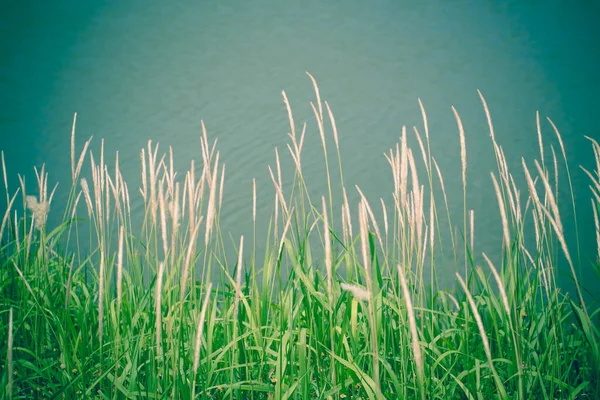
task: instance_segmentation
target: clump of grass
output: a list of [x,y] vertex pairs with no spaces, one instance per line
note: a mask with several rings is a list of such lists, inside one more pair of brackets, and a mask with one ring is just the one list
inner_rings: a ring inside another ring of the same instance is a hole
[[[53,205],[45,169],[37,170],[37,189],[29,188],[22,177],[18,189],[10,191],[3,154],[2,165],[7,207],[0,226],[0,341],[3,345],[2,396],[8,398],[135,398],[272,399],[495,398],[537,399],[600,397],[599,309],[586,305],[576,269],[588,268],[577,249],[568,248],[558,201],[558,162],[553,150],[552,164],[546,166],[541,123],[536,113],[540,160],[521,162],[527,187],[520,191],[494,134],[490,111],[480,92],[498,168],[491,176],[502,234],[498,253],[481,266],[475,262],[475,210],[468,210],[466,133],[456,109],[452,109],[458,125],[463,198],[462,239],[456,234],[440,168],[430,150],[430,133],[424,106],[420,99],[424,136],[413,126],[418,149],[413,151],[407,129],[403,126],[398,144],[385,155],[392,169],[392,205],[367,198],[360,188],[346,187],[337,128],[330,103],[321,99],[316,80],[309,74],[316,93],[316,104],[311,103],[324,155],[323,172],[327,179],[327,192],[315,198],[304,177],[301,164],[306,123],[299,136],[288,97],[282,93],[290,125],[288,149],[295,169],[283,171],[277,150],[274,167],[269,169],[274,207],[267,237],[256,237],[257,181],[252,181],[252,221],[254,228],[248,251],[241,236],[233,259],[229,254],[220,223],[225,168],[202,123],[200,175],[193,161],[181,179],[173,168],[173,151],[160,155],[158,144],[149,143],[141,152],[142,175],[140,193],[145,208],[139,230],[131,213],[130,189],[120,173],[118,155],[114,166],[105,164],[102,142],[99,159],[93,156],[89,139],[77,155],[74,118],[71,139],[71,187],[67,205]],[[590,139],[596,162],[595,170],[584,170],[590,179],[595,232],[600,239],[600,144]],[[459,287],[439,286],[437,268],[449,268],[437,257],[442,246],[453,251]],[[574,297],[558,289],[557,266],[564,256],[575,288]],[[326,126],[331,126],[340,178],[339,184],[330,179],[335,163],[328,162]],[[565,148],[557,127],[549,120],[558,139],[574,200]],[[48,226],[47,214],[64,209],[64,220],[57,226]],[[90,155],[91,177],[81,177],[83,161]],[[264,259],[257,259],[257,242],[265,245]],[[283,187],[285,173],[293,176],[292,185]],[[599,270],[600,257],[591,264]]]

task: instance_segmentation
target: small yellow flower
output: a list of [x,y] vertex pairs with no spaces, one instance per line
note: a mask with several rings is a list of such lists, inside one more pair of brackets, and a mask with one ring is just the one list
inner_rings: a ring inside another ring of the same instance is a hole
[[340,397],[341,398],[346,398],[346,395],[345,394],[341,394]]
[[278,382],[277,381],[277,380],[274,376],[272,379],[271,377],[271,382],[274,383]]

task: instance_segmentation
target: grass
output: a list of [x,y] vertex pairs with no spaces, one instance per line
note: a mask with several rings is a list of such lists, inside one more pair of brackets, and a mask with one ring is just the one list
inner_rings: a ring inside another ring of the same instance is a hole
[[[256,238],[256,186],[253,181],[254,238],[239,238],[236,258],[228,257],[219,221],[225,168],[204,127],[201,139],[202,163],[198,171],[193,163],[181,180],[173,169],[173,153],[159,156],[158,145],[149,144],[141,153],[142,170],[141,193],[145,207],[140,230],[132,219],[129,188],[116,165],[105,165],[102,145],[99,158],[91,155],[89,139],[78,156],[75,149],[75,119],[71,141],[72,186],[67,204],[53,205],[45,169],[36,170],[38,188],[30,189],[21,178],[18,190],[10,192],[3,157],[2,162],[7,209],[0,227],[0,353],[2,357],[1,390],[4,398],[197,399],[567,399],[600,397],[599,309],[588,309],[575,269],[597,267],[599,260],[584,265],[567,245],[557,198],[559,169],[569,167],[558,129],[549,121],[559,140],[563,163],[559,163],[552,147],[553,161],[547,165],[538,114],[540,161],[522,161],[522,176],[509,172],[502,148],[496,141],[486,100],[481,96],[499,169],[491,174],[502,232],[502,247],[494,259],[474,253],[474,212],[468,209],[467,150],[460,116],[453,107],[458,126],[464,202],[460,236],[455,233],[440,168],[430,150],[427,116],[420,101],[425,134],[414,128],[415,151],[410,146],[406,127],[397,146],[386,154],[393,176],[393,204],[371,203],[359,188],[347,188],[343,177],[337,130],[329,103],[321,101],[316,81],[311,75],[317,102],[311,103],[324,150],[327,177],[335,164],[328,161],[326,124],[331,127],[341,181],[328,180],[327,196],[312,198],[302,172],[302,151],[306,125],[299,134],[284,92],[290,125],[288,152],[295,165],[293,185],[284,188],[278,152],[271,174],[275,200],[267,237]],[[600,145],[589,139],[596,158],[596,171],[587,171],[600,253]],[[442,244],[455,253],[456,288],[441,287],[436,269],[449,267],[436,258]],[[564,258],[575,288],[571,295],[560,290],[556,280],[558,264]],[[63,223],[48,227],[47,213],[64,211]],[[89,154],[91,177],[81,177],[82,166]],[[356,189],[361,201],[350,205],[347,192]],[[266,249],[264,258],[256,259],[257,239]],[[519,190],[515,182],[523,178],[528,187]],[[444,233],[442,219],[448,219],[450,230]]]

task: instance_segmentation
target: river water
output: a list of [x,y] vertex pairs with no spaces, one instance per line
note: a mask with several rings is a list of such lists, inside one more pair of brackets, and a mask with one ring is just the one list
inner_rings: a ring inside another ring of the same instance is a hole
[[[596,256],[588,179],[578,167],[593,168],[593,154],[584,136],[600,137],[597,121],[600,81],[600,9],[590,1],[405,1],[280,1],[270,0],[214,2],[94,1],[6,1],[0,20],[0,148],[4,151],[12,191],[18,187],[17,173],[24,175],[31,188],[34,182],[33,167],[45,163],[52,183],[60,182],[49,223],[60,221],[60,204],[70,180],[69,143],[73,112],[78,112],[77,147],[93,134],[93,152],[99,154],[99,138],[104,138],[107,155],[119,150],[122,172],[136,196],[140,171],[139,153],[150,138],[164,150],[172,145],[178,169],[183,172],[193,158],[200,162],[200,119],[206,123],[210,139],[218,138],[222,161],[227,165],[221,228],[236,238],[251,227],[251,181],[257,178],[259,217],[267,218],[272,208],[273,190],[267,167],[274,164],[274,147],[279,148],[288,175],[293,166],[286,152],[288,120],[280,91],[286,90],[298,125],[308,123],[303,169],[315,192],[326,194],[320,140],[309,103],[315,97],[306,70],[316,77],[323,99],[330,103],[337,120],[347,186],[359,185],[374,204],[392,191],[392,177],[383,153],[398,142],[402,125],[423,127],[417,99],[422,99],[428,113],[433,153],[444,174],[452,212],[458,225],[463,218],[459,139],[451,106],[456,106],[465,126],[468,160],[468,207],[476,210],[476,247],[499,260],[501,225],[489,172],[495,170],[492,147],[477,88],[485,95],[492,114],[498,142],[503,146],[513,172],[520,168],[521,156],[530,162],[539,157],[535,112],[551,117],[562,132],[575,188],[583,260]],[[562,211],[570,246],[575,244],[567,181],[561,177]],[[549,124],[543,124],[547,150],[559,147]],[[580,267],[585,282],[599,282],[586,261]],[[350,190],[351,203],[356,204],[358,196]],[[413,149],[419,151],[415,140],[410,136]]]

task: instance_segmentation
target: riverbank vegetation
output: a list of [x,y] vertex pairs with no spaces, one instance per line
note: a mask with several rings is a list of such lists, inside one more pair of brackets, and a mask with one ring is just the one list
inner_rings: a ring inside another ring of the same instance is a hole
[[[142,180],[131,187],[124,180],[118,163],[106,165],[103,152],[92,154],[90,140],[76,151],[74,120],[71,142],[71,188],[67,204],[52,203],[53,185],[44,167],[38,170],[35,187],[21,178],[19,188],[8,188],[6,167],[2,162],[7,209],[0,224],[0,322],[1,390],[4,398],[191,399],[552,399],[599,398],[600,358],[597,298],[586,296],[576,273],[579,268],[598,268],[598,260],[583,260],[565,238],[561,210],[575,208],[575,201],[558,203],[558,170],[570,172],[558,128],[538,116],[539,159],[523,161],[519,171],[509,171],[502,147],[497,143],[486,101],[481,95],[498,169],[490,172],[502,242],[496,255],[474,254],[475,220],[467,200],[467,150],[460,115],[452,107],[457,123],[456,157],[462,160],[462,215],[451,215],[442,173],[431,150],[427,119],[422,103],[423,127],[401,130],[399,143],[385,155],[391,167],[393,202],[367,198],[359,187],[346,186],[334,116],[328,103],[322,101],[313,77],[316,99],[311,105],[319,132],[299,128],[283,92],[290,123],[288,152],[295,166],[293,184],[284,187],[279,152],[267,178],[272,182],[274,204],[267,237],[242,237],[236,239],[236,257],[227,257],[228,235],[221,231],[220,220],[225,169],[203,125],[200,162],[181,175],[174,172],[172,151],[162,156],[152,142],[141,152]],[[320,134],[328,185],[324,196],[312,197],[302,171],[304,134]],[[600,252],[600,145],[590,138],[590,152],[594,151],[597,169],[588,171],[594,219],[579,224],[594,224]],[[574,283],[568,295],[557,284],[559,259]],[[133,220],[130,197],[141,195],[144,204],[143,223]],[[455,270],[456,286],[449,288],[438,284],[439,270]],[[435,257],[441,245],[455,254],[452,266]],[[63,224],[48,226],[47,213],[63,213]],[[543,142],[548,130],[559,145],[549,153]],[[248,201],[256,228],[256,188]],[[570,176],[559,184],[573,192]],[[358,203],[349,203],[348,192],[358,193]],[[83,176],[82,169],[89,162],[90,175]],[[258,259],[257,242],[266,250]]]

